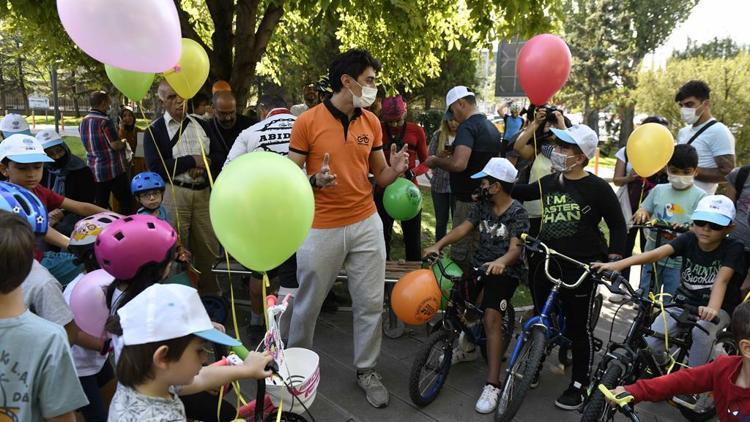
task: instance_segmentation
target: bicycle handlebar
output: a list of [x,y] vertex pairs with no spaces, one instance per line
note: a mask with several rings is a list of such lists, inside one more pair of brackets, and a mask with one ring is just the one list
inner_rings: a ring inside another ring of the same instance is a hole
[[620,411],[633,422],[640,422],[638,415],[634,411],[630,403],[635,399],[631,394],[626,392],[619,394],[616,396],[603,384],[599,384],[598,389],[605,397],[609,402],[615,404],[616,408]]
[[642,224],[637,224],[629,226],[629,228],[646,229],[654,230],[660,232],[683,233],[689,231],[689,225],[678,225],[674,226],[666,222],[659,220],[652,220]]
[[[574,289],[583,283],[587,276],[591,276],[595,278],[600,278],[595,272],[591,271],[590,265],[579,261],[565,255],[561,254],[550,248],[545,244],[539,240],[525,233],[521,234],[521,235],[521,240],[523,241],[526,248],[532,251],[542,253],[545,255],[544,266],[545,273],[548,279],[555,284],[570,289]],[[562,280],[551,275],[549,271],[549,267],[550,257],[554,255],[585,270],[574,284],[568,284],[563,281]]]

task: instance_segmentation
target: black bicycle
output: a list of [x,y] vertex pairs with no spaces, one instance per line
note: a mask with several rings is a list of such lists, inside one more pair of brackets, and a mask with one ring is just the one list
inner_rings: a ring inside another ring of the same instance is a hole
[[[415,357],[411,368],[409,382],[409,392],[411,400],[418,406],[425,406],[434,401],[444,385],[451,367],[453,348],[462,332],[467,340],[480,348],[486,360],[486,338],[483,322],[484,309],[474,304],[474,288],[481,283],[486,266],[475,268],[471,277],[449,275],[439,255],[428,255],[422,262],[436,270],[453,283],[445,310],[439,323]],[[501,356],[504,356],[513,335],[515,320],[515,310],[509,302],[503,313]]]
[[[604,271],[604,278],[612,281],[608,286],[611,293],[629,296],[627,301],[636,304],[637,312],[623,342],[612,341],[612,334],[617,314],[622,307],[618,308],[613,317],[608,344],[604,355],[599,363],[592,379],[592,385],[597,386],[601,384],[609,389],[634,382],[638,379],[661,376],[686,363],[689,349],[692,343],[692,329],[696,327],[709,334],[699,323],[698,308],[687,304],[670,303],[660,306],[665,309],[682,308],[681,312],[676,317],[678,335],[668,337],[670,346],[676,347],[676,351],[670,352],[671,358],[667,363],[661,362],[650,350],[646,341],[647,337],[663,337],[664,333],[656,333],[651,329],[654,311],[658,306],[657,302],[643,296],[643,292],[632,288],[627,280],[617,273]],[[617,409],[610,404],[600,390],[593,390],[584,404],[582,421],[612,421]],[[682,406],[678,406],[682,414],[690,420],[706,420],[707,414],[697,414]],[[718,317],[710,322],[719,323]]]

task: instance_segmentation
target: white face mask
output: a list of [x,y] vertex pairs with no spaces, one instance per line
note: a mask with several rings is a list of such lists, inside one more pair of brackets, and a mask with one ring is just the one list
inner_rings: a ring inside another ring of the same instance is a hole
[[680,110],[681,116],[684,122],[689,125],[693,125],[699,120],[700,116],[697,111],[697,107],[695,108],[685,107],[681,107]]
[[686,189],[694,184],[694,175],[676,175],[668,174],[668,180],[671,184],[674,189],[681,190]]
[[377,95],[377,88],[374,88],[360,85],[359,83],[355,81],[362,89],[362,95],[360,96],[355,95],[350,89],[350,93],[352,93],[353,105],[356,108],[361,108],[368,107],[373,104],[376,99]]
[[564,154],[559,153],[554,150],[551,154],[550,158],[552,170],[556,172],[558,171],[567,172],[571,170],[575,165],[575,163],[569,166],[567,164],[568,158],[573,158],[575,157],[570,157]]

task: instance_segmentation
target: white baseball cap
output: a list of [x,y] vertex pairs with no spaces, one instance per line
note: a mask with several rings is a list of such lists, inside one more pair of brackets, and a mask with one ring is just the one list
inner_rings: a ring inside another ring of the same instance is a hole
[[723,195],[710,195],[702,198],[699,202],[691,217],[691,220],[706,221],[714,223],[723,226],[729,226],[735,218],[736,211],[733,202],[727,197]]
[[237,346],[242,345],[239,341],[221,332],[214,328],[196,289],[178,284],[154,284],[146,289],[117,311],[123,332],[122,339],[124,345],[136,345],[168,340],[183,337],[191,334],[212,342],[228,346]]
[[58,133],[51,129],[45,129],[37,133],[36,138],[42,145],[44,149],[63,144],[63,139]]
[[588,159],[594,158],[599,140],[597,134],[589,127],[585,125],[579,124],[570,127],[565,130],[555,128],[551,128],[551,130],[560,141],[578,146]]
[[14,134],[21,134],[32,135],[28,124],[24,118],[18,114],[12,113],[5,116],[0,123],[0,130],[5,138],[6,138]]
[[475,96],[475,94],[468,90],[468,88],[464,86],[456,86],[449,90],[446,96],[446,108],[449,109],[452,104],[458,100],[470,96]]
[[32,136],[23,134],[13,134],[0,143],[0,162],[6,158],[17,163],[35,163],[54,162],[53,159],[46,155],[40,142]]
[[471,176],[472,179],[478,179],[486,177],[492,177],[501,181],[511,183],[515,183],[517,176],[517,170],[510,161],[504,158],[494,157],[489,160],[483,169],[483,170]]

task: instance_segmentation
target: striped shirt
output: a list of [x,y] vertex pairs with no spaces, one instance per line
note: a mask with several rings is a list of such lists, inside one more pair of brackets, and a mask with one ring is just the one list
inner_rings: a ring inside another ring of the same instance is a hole
[[90,110],[81,122],[80,127],[81,140],[87,153],[87,162],[88,166],[92,171],[96,182],[105,182],[113,179],[124,172],[126,168],[125,163],[125,149],[115,151],[111,146],[111,142],[117,141],[119,138],[113,122],[106,114],[96,110]]
[[[451,174],[447,171],[436,167],[431,170],[432,176],[430,180],[431,190],[437,193],[450,193],[450,183],[449,178]],[[437,149],[439,140],[440,130],[434,132],[429,147],[428,155],[437,155]]]
[[[189,115],[184,117],[190,121],[180,134],[180,129],[182,122],[175,119],[166,110],[164,113],[164,120],[170,140],[179,134],[179,139],[172,149],[172,154],[175,159],[180,157],[189,156],[202,156],[201,143],[207,157],[210,152],[210,139],[200,124],[195,120],[196,118]],[[186,183],[205,183],[207,180],[206,176],[191,177],[187,172],[179,174],[173,176],[175,180]]]

